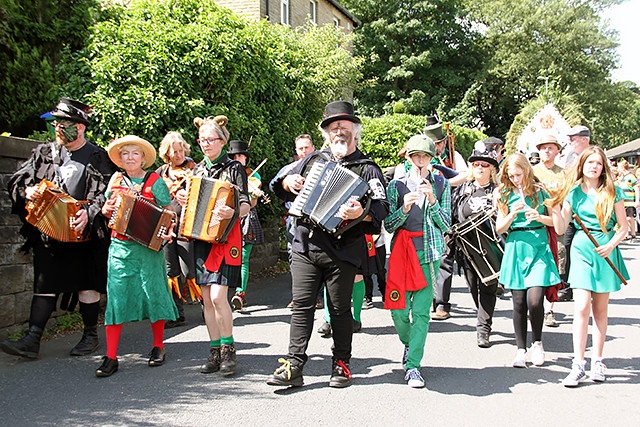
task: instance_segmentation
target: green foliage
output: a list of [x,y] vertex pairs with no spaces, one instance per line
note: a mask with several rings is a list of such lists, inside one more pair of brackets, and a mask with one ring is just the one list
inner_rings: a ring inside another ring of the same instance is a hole
[[[374,118],[362,117],[363,126],[362,137],[360,144],[360,149],[377,163],[381,168],[385,168],[397,165],[402,160],[396,155],[412,136],[422,132],[427,118],[423,116],[404,114],[393,114]],[[472,153],[474,142],[487,138],[482,132],[452,124],[450,130],[455,136],[455,148],[466,159]]]
[[44,130],[44,123],[39,118],[40,114],[51,109],[58,99],[60,81],[57,80],[55,70],[62,57],[62,50],[67,49],[73,51],[81,48],[88,36],[88,28],[91,24],[97,0],[49,0],[27,1],[4,0],[0,6],[0,106],[0,130],[8,131],[17,136],[27,136],[35,129]]
[[195,142],[197,131],[192,118],[223,114],[227,116],[232,139],[251,140],[253,166],[266,157],[270,161],[259,171],[263,177],[271,177],[289,160],[294,138],[300,133],[314,133],[312,129],[319,123],[325,103],[346,97],[359,79],[359,61],[353,59],[348,49],[350,39],[331,26],[306,28],[295,31],[288,27],[246,20],[209,0],[136,0],[126,9],[114,9],[108,12],[106,18],[95,26],[87,48],[69,56],[73,63],[63,68],[70,92],[77,93],[94,108],[90,137],[104,144],[113,138],[128,134],[136,134],[157,145],[167,131],[179,131],[194,146],[192,156],[200,160],[201,154]]
[[[631,111],[637,111],[632,91],[620,84],[611,84],[609,76],[616,63],[616,35],[602,21],[599,14],[603,7],[610,5],[615,0],[467,0],[473,20],[486,29],[480,41],[484,60],[484,69],[464,95],[464,99],[452,112],[469,126],[483,126],[489,134],[499,136],[506,135],[520,109],[544,90],[546,80],[558,103],[566,95],[574,98],[579,105],[584,124],[592,127],[594,138],[605,146],[629,139],[634,133],[630,128],[635,127],[627,119]],[[635,130],[636,136],[640,126],[636,121]],[[621,125],[626,134],[620,135]]]
[[385,112],[390,113],[396,101],[403,101],[407,113],[428,115],[437,110],[448,110],[461,100],[464,93],[472,82],[473,75],[482,67],[475,42],[477,35],[469,20],[462,0],[413,0],[409,1],[345,0],[343,2],[363,23],[355,29],[354,53],[364,59],[364,83],[355,95],[358,109],[361,113],[374,117]]

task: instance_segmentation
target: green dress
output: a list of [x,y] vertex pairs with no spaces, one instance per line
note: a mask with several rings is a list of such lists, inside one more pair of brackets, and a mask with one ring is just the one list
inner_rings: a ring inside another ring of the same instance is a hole
[[[576,232],[570,250],[571,264],[568,279],[572,288],[583,289],[598,293],[614,292],[621,289],[621,281],[604,259],[594,251],[594,245],[583,230],[575,222]],[[585,194],[580,185],[576,185],[569,193],[565,200],[571,205],[573,213],[578,216],[600,246],[609,242],[615,233],[613,229],[617,223],[615,211],[606,227],[607,233],[602,231],[595,215],[595,196]],[[625,279],[629,279],[629,274],[618,246],[610,253],[609,258]],[[623,189],[616,187],[616,195],[614,203],[624,199]]]
[[[547,287],[555,285],[561,282],[555,261],[549,246],[546,226],[540,222],[527,220],[522,210],[516,216],[510,227],[505,246],[504,254],[501,265],[499,282],[506,288],[512,290],[523,290],[533,287]],[[536,193],[539,201],[537,207],[539,213],[544,214],[544,208],[543,201],[549,197],[547,193],[541,190]],[[521,198],[518,194],[511,193],[507,201],[509,209]],[[528,195],[525,200],[528,206],[532,206],[532,200]]]
[[[175,320],[178,316],[178,312],[168,286],[164,254],[161,250],[157,252],[131,240],[122,240],[113,236],[109,249],[107,291],[107,306],[105,316],[105,325],[115,325],[127,322],[148,319],[152,322],[160,320]],[[170,196],[168,188],[162,179],[158,179],[152,186],[152,191],[157,205],[166,206],[170,204]],[[132,178],[133,184],[142,184],[143,178]]]

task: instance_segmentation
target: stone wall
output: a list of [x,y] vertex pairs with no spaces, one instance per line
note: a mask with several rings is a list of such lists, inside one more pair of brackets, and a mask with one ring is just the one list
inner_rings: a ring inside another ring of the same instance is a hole
[[[32,149],[40,142],[20,138],[0,136],[0,276],[2,280],[0,287],[0,340],[5,339],[10,334],[24,327],[28,321],[33,285],[33,277],[32,256],[23,254],[19,250],[23,243],[23,238],[19,233],[21,223],[16,215],[11,214],[11,205],[7,190],[7,184],[10,177],[17,169],[22,162],[28,158]],[[275,264],[279,256],[279,218],[269,221],[263,221],[263,227],[265,235],[265,243],[253,246],[250,262],[250,272],[260,271]],[[56,312],[53,317],[64,313]]]
[[39,142],[18,138],[0,136],[0,275],[3,279],[0,286],[0,338],[4,339],[8,334],[20,328],[28,319],[33,286],[33,271],[31,255],[25,255],[19,251],[24,239],[19,233],[21,223],[17,216],[11,214],[11,205],[7,189],[7,184],[11,175],[15,172],[21,163],[28,158],[32,150]]

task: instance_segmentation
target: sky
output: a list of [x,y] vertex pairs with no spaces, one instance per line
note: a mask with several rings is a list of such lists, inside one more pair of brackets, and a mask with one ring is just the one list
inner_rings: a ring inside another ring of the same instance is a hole
[[637,18],[640,17],[640,0],[628,0],[622,4],[614,6],[609,9],[602,15],[610,20],[610,27],[619,32],[619,40],[620,46],[618,47],[619,61],[620,68],[612,72],[613,81],[624,81],[629,80],[634,82],[640,86],[640,51],[637,46],[640,41],[640,23]]

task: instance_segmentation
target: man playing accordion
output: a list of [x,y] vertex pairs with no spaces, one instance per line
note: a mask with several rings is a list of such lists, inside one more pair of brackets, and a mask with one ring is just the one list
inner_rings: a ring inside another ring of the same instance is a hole
[[329,308],[334,341],[330,387],[348,387],[351,380],[350,366],[353,326],[351,311],[351,298],[354,282],[363,279],[356,276],[357,270],[366,261],[367,253],[365,234],[379,234],[383,220],[388,212],[382,170],[357,148],[361,130],[361,120],[354,115],[353,105],[345,101],[336,101],[328,104],[320,127],[329,148],[309,155],[274,183],[274,192],[285,201],[292,201],[303,188],[305,181],[314,163],[325,159],[335,162],[353,172],[365,181],[369,187],[370,208],[367,214],[361,201],[349,199],[341,201],[337,215],[344,221],[361,220],[338,238],[307,218],[298,218],[292,248],[293,311],[291,319],[289,351],[287,357],[279,359],[282,364],[268,380],[266,384],[277,386],[301,386],[303,382],[302,370],[307,360],[306,350],[312,331],[318,291],[324,282],[327,288],[327,304]]

